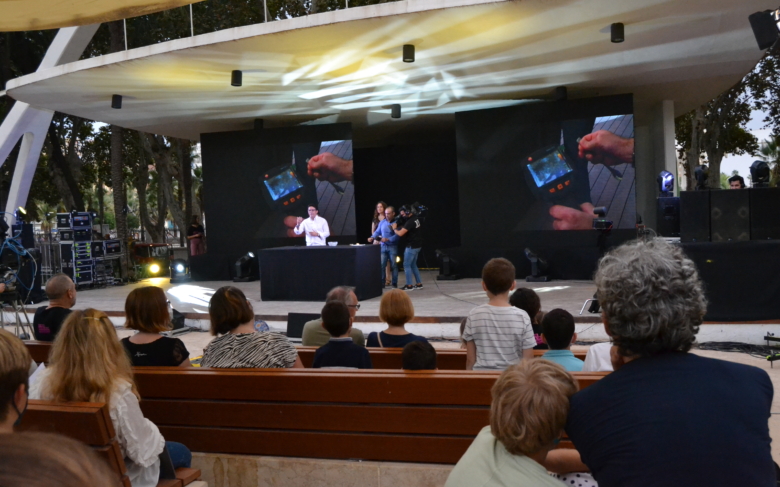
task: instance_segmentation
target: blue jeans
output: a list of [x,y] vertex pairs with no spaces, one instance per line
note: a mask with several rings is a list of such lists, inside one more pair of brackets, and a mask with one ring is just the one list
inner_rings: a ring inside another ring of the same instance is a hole
[[396,260],[398,252],[397,245],[382,245],[381,254],[381,265],[380,269],[381,273],[381,279],[384,284],[385,280],[385,270],[389,259],[392,271],[392,285],[397,288],[398,276],[398,269]]
[[185,445],[176,442],[166,441],[166,446],[168,450],[174,469],[183,467],[190,468],[191,466],[192,455],[190,451]]
[[413,249],[407,246],[404,253],[404,268],[406,283],[408,285],[414,284],[412,281],[412,275],[413,275],[417,285],[422,283],[417,263],[418,255],[421,249],[421,248]]

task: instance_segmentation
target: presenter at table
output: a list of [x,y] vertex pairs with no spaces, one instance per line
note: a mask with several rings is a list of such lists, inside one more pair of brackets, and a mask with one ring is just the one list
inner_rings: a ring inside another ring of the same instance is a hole
[[318,209],[313,205],[309,205],[308,210],[309,218],[305,219],[298,217],[296,226],[294,228],[295,234],[299,235],[305,232],[306,246],[322,246],[326,245],[326,238],[330,235],[328,223],[324,218],[318,216]]

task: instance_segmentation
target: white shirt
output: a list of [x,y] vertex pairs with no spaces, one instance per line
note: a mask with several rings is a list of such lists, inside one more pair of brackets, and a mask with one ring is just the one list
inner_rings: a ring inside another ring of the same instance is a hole
[[[131,384],[122,379],[115,387],[110,399],[109,409],[110,415],[127,468],[127,474],[133,487],[156,487],[159,479],[160,462],[159,456],[165,445],[165,441],[157,426],[143,416],[138,400],[132,391]],[[29,399],[48,399],[44,394],[50,374],[50,368],[40,372],[40,377],[30,387]]]
[[[326,245],[326,238],[330,235],[328,223],[325,219],[317,215],[313,218],[315,219],[308,218],[304,220],[294,228],[295,234],[299,235],[304,232],[307,246],[322,246]],[[318,236],[312,236],[308,234],[313,231],[319,234]]]
[[590,346],[587,352],[582,371],[584,372],[597,371],[613,371],[613,367],[610,355],[610,351],[613,344],[610,342],[603,342]]
[[485,304],[475,307],[470,311],[462,337],[464,341],[474,341],[476,346],[476,362],[473,370],[504,370],[510,365],[518,363],[522,358],[523,350],[533,348],[536,344],[530,319],[525,311],[512,306],[500,307]]

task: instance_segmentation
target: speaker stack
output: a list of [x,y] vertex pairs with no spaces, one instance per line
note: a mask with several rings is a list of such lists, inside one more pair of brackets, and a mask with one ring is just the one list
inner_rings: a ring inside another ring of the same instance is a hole
[[733,190],[685,191],[680,193],[680,238],[682,242],[733,242],[753,240],[765,240],[780,239],[780,188],[749,188],[751,189]]

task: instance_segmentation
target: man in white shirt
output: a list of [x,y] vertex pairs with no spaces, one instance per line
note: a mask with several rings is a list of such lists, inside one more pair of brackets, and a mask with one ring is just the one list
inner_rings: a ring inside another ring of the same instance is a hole
[[314,205],[310,205],[307,210],[310,218],[304,219],[298,216],[296,225],[294,229],[295,234],[299,235],[305,231],[306,246],[322,246],[326,245],[326,238],[330,235],[328,223],[324,218],[318,216],[318,210]]

